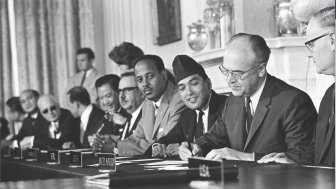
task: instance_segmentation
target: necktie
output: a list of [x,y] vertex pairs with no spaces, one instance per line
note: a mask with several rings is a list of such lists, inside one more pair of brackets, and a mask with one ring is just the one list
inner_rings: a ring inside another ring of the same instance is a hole
[[158,110],[159,107],[155,104],[154,103],[155,115],[156,118]]
[[123,132],[121,140],[123,140],[127,137],[128,137],[130,133],[131,121],[132,115],[130,115],[129,118],[128,118]]
[[196,139],[203,135],[204,128],[203,121],[202,116],[203,118],[204,112],[202,111],[200,111],[198,115],[197,125],[195,135],[195,139]]
[[81,81],[80,86],[84,86],[83,85],[86,78],[86,72],[85,70]]
[[246,123],[246,130],[247,136],[250,130],[251,124],[253,117],[252,117],[250,105],[251,101],[249,97],[246,97],[245,103],[246,117],[245,115]]

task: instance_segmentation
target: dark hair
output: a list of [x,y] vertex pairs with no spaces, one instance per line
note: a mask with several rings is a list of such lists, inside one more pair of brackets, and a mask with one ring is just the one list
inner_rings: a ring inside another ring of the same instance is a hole
[[242,37],[247,37],[249,40],[250,47],[254,54],[257,59],[260,59],[260,61],[264,61],[266,63],[268,62],[271,51],[263,37],[262,37],[258,35],[253,35],[245,33],[238,33],[231,37],[231,38],[229,41],[229,43],[231,43],[236,40]]
[[105,75],[101,77],[96,80],[95,85],[96,89],[100,87],[105,84],[109,84],[109,86],[110,86],[112,90],[117,91],[118,91],[120,79],[120,77],[114,74],[107,74],[109,75]]
[[119,45],[120,46],[115,46],[109,54],[108,54],[111,60],[112,59],[116,64],[121,65],[127,65],[129,69],[130,68],[134,68],[134,60],[139,57],[144,55],[143,51],[132,43],[126,42],[124,42]]
[[92,49],[88,48],[81,48],[79,49],[78,49],[76,53],[77,55],[82,54],[86,54],[89,59],[94,59],[95,58],[94,51],[93,53]]
[[90,98],[90,96],[88,92],[85,88],[80,86],[78,86],[71,88],[67,93],[69,96],[70,101],[72,104],[75,100],[83,105],[87,105],[86,106],[90,104],[91,103]]
[[23,90],[21,93],[21,94],[25,92],[31,92],[34,96],[37,100],[38,99],[40,95],[38,91],[31,89],[25,89],[27,90]]
[[25,113],[23,109],[22,108],[20,101],[20,98],[18,97],[13,97],[9,98],[6,102],[6,104],[11,110],[12,111],[16,111],[20,113]]
[[133,72],[126,72],[122,74],[121,74],[120,78],[126,77],[129,76],[134,76],[135,78],[135,73]]
[[165,69],[163,61],[160,57],[156,55],[152,55],[148,54],[149,55],[145,55],[138,58],[134,61],[135,65],[134,66],[139,62],[143,60],[150,60],[155,64],[158,71],[161,72]]

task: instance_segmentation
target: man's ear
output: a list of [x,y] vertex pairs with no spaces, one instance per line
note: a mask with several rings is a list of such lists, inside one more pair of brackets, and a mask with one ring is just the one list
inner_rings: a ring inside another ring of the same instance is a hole
[[163,69],[161,73],[164,80],[168,80],[168,74],[166,69]]
[[335,51],[335,33],[330,33],[329,36],[330,41],[329,39],[329,41],[330,47],[332,51]]
[[209,77],[208,79],[207,77],[206,82],[210,90],[212,89],[212,83]]
[[260,65],[258,69],[259,73],[259,77],[261,77],[265,76],[266,72],[266,63],[262,63],[264,64]]

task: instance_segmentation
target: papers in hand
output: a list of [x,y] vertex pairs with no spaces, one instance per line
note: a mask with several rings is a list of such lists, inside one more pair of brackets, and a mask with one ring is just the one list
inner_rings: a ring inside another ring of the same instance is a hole
[[23,149],[31,148],[33,147],[34,139],[36,137],[32,136],[26,136],[28,137],[24,137],[20,142],[20,147]]

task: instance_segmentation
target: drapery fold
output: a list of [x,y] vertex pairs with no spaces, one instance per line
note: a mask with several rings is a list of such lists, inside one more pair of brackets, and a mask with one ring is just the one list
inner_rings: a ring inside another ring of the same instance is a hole
[[6,112],[5,111],[5,103],[8,98],[12,96],[13,92],[12,75],[11,57],[10,38],[9,17],[8,12],[8,0],[0,0],[0,29],[1,27],[0,34],[0,87],[0,115],[1,117],[5,116]]

